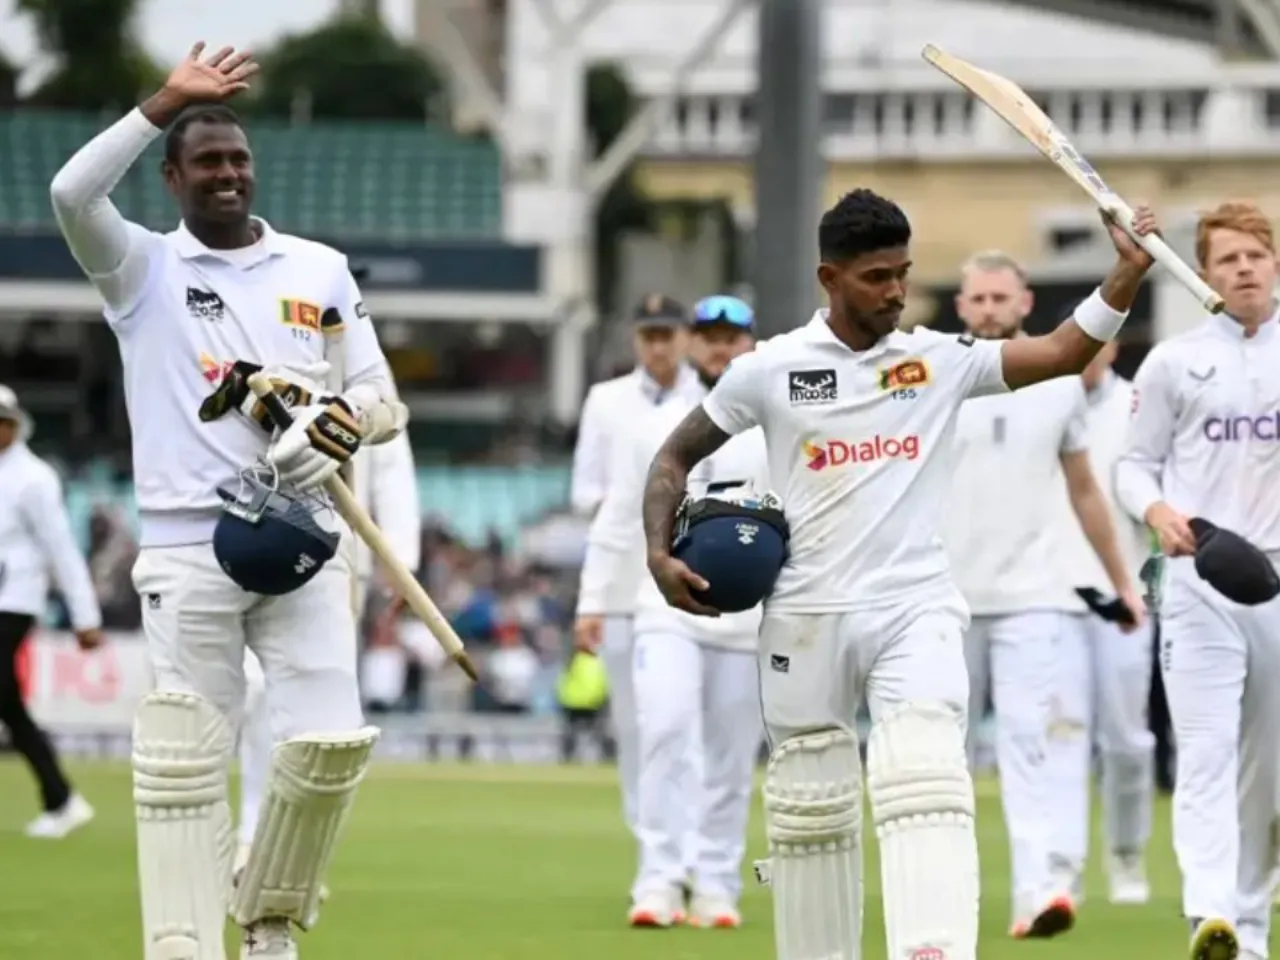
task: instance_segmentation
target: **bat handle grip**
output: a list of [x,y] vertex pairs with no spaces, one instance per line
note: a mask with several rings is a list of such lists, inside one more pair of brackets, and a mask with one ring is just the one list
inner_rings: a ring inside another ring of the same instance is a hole
[[289,408],[274,390],[269,378],[260,372],[248,376],[248,385],[255,395],[259,398],[273,423],[282,431],[287,429],[293,424],[293,417]]

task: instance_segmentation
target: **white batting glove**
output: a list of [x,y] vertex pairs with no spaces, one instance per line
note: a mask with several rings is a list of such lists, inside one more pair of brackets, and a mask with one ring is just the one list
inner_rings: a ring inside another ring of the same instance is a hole
[[321,486],[351,459],[360,446],[361,431],[347,404],[339,398],[328,398],[328,402],[309,405],[293,410],[294,422],[267,451],[267,460],[276,467],[283,482],[303,492]]
[[388,442],[396,437],[404,430],[409,418],[409,411],[406,405],[398,401],[384,401],[362,413],[359,419],[365,445],[376,445]]

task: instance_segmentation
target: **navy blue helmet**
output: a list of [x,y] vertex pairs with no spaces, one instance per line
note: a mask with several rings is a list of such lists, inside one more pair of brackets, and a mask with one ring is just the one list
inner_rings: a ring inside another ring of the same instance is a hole
[[213,544],[215,557],[229,578],[247,592],[270,596],[284,595],[302,587],[336,554],[340,538],[340,532],[324,530],[315,518],[316,511],[325,507],[324,502],[311,495],[289,492],[280,488],[277,472],[272,467],[259,464],[242,471],[238,481],[220,486],[217,492],[225,502],[214,533]]
[[708,582],[707,591],[692,591],[696,600],[724,613],[735,613],[752,609],[770,595],[788,555],[790,531],[779,499],[773,494],[758,495],[741,484],[709,484],[706,497],[699,499],[686,498],[677,515],[671,554]]

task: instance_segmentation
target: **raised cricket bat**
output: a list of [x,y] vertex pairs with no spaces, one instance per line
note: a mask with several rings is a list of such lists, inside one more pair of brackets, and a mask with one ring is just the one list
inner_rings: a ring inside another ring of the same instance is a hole
[[1130,229],[1134,213],[1132,207],[1113,191],[1045,113],[1020,87],[1006,78],[945,52],[931,43],[923,48],[922,55],[924,59],[980,100],[1066,174],[1087,193],[1104,213],[1160,264],[1212,314],[1224,310],[1224,300],[1158,236],[1136,236]]
[[[478,682],[479,675],[456,632],[413,575],[396,556],[380,530],[338,474],[326,481],[325,488],[332,498],[338,512],[352,529],[368,546],[382,564],[397,591],[411,609],[425,624],[451,660],[455,663],[474,681]],[[274,393],[270,379],[259,372],[248,377],[248,385],[261,400],[278,428],[285,430],[292,422],[292,415],[278,395]]]

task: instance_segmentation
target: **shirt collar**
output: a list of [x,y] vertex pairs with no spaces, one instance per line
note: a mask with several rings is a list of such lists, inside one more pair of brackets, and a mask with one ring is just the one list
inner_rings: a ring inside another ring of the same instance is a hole
[[19,450],[25,449],[25,444],[23,440],[19,438],[14,440],[9,446],[0,451],[0,464],[2,464],[16,458]]
[[660,384],[640,365],[635,368],[634,373],[643,395],[650,401],[655,404],[661,403],[675,393],[682,393],[691,388],[697,379],[697,374],[690,365],[682,364],[678,369],[676,379],[672,386],[668,388]]
[[1259,327],[1254,337],[1246,338],[1244,326],[1235,319],[1224,312],[1210,317],[1209,322],[1215,330],[1233,340],[1251,343],[1266,343],[1276,336],[1277,329],[1280,324],[1280,305],[1273,303],[1273,312]]
[[805,328],[806,337],[813,343],[836,347],[851,354],[860,361],[873,360],[888,354],[903,354],[912,352],[913,344],[910,334],[896,329],[864,351],[855,351],[837,337],[828,324],[829,312],[826,308],[817,310]]
[[[216,250],[205,245],[191,233],[184,222],[180,222],[178,228],[174,231],[175,245],[180,256],[187,260],[210,258],[228,262],[227,251]],[[250,248],[240,248],[257,250],[258,255],[247,262],[236,260],[245,267],[254,266],[275,256],[283,255],[284,251],[278,235],[264,219],[252,216],[251,221],[259,226],[261,231],[260,240]]]

